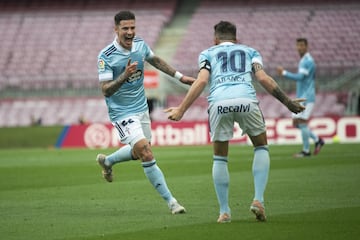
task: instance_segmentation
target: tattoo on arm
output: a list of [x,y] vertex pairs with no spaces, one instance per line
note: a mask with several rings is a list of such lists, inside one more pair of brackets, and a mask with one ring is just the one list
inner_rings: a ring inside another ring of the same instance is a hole
[[254,74],[256,72],[263,69],[263,66],[260,64],[255,62],[255,63],[252,64],[252,70]]
[[156,56],[155,56],[147,61],[156,68],[167,74],[171,76],[174,76],[176,71],[168,64],[163,60],[160,58]]
[[103,93],[106,97],[109,97],[115,93],[122,85],[127,79],[125,78],[125,74],[121,74],[116,80],[107,82],[102,85],[102,89]]
[[288,106],[288,105],[290,101],[290,100],[287,95],[283,92],[284,91],[280,89],[279,86],[276,86],[274,90],[270,93],[282,103],[287,106]]

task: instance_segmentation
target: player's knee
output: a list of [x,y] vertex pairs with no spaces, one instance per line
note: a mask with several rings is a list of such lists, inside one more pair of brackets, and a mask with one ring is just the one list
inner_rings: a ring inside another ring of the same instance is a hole
[[139,159],[139,158],[144,162],[153,160],[154,158],[151,148],[150,144],[146,141],[141,141],[136,144],[135,143],[134,150],[134,154],[137,159]]
[[152,161],[154,158],[153,154],[151,153],[153,152],[146,151],[142,151],[138,153],[138,158],[134,160],[140,159],[143,163],[144,162]]
[[139,160],[140,159],[138,155],[135,153],[134,149],[132,149],[131,154],[132,160]]
[[152,161],[154,158],[154,156],[151,149],[150,150],[150,145],[146,145],[148,146],[145,146],[141,149],[140,150],[137,155],[138,155],[141,160],[141,161],[145,162]]
[[267,145],[267,137],[266,132],[264,132],[256,136],[249,136],[252,142],[254,147],[263,146],[263,145]]
[[153,154],[151,153],[153,152],[145,152],[141,154],[140,159],[144,162],[152,161],[154,158]]

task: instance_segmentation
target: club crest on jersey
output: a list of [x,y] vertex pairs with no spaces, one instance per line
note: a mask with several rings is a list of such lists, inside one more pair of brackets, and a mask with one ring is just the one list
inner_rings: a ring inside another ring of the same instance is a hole
[[98,70],[101,72],[105,70],[105,63],[103,59],[99,59],[98,62]]

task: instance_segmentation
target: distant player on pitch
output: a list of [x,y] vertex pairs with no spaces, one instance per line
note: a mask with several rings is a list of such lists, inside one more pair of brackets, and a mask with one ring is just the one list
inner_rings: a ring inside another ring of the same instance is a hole
[[306,107],[305,111],[296,114],[295,112],[293,115],[293,123],[294,127],[299,128],[301,131],[303,145],[303,149],[298,153],[293,156],[298,158],[311,156],[310,149],[310,145],[309,138],[313,139],[315,143],[315,148],[313,154],[316,155],[319,153],[324,143],[323,139],[319,138],[314,132],[312,132],[308,126],[308,122],[315,103],[315,80],[316,66],[315,62],[313,58],[308,51],[308,43],[307,39],[303,38],[298,38],[296,41],[296,46],[301,59],[298,65],[298,72],[294,73],[284,70],[284,68],[280,66],[277,68],[278,74],[292,80],[296,81],[296,97],[306,99],[304,106]]

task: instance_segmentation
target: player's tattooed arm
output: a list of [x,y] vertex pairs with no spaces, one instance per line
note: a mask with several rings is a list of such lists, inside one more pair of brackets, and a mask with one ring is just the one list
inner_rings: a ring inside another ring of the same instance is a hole
[[259,63],[256,62],[252,64],[252,69],[253,73],[260,77],[260,79],[266,79],[266,81],[262,81],[262,85],[267,89],[270,94],[271,94],[276,98],[282,103],[287,106],[291,100],[289,98],[285,93],[277,84],[274,80],[263,71],[264,72],[258,72],[262,70],[263,70],[263,66]]
[[137,67],[138,63],[137,61],[133,62],[131,62],[131,58],[130,60],[129,58],[127,64],[123,73],[118,76],[115,80],[105,81],[101,83],[101,87],[103,95],[107,97],[109,97],[115,93],[123,84],[126,81],[137,71]]
[[119,77],[113,81],[114,80],[109,81],[105,81],[100,83],[101,85],[102,92],[104,96],[109,97],[115,93],[122,85],[127,79],[127,77],[124,72],[123,74],[119,75]]
[[196,79],[192,77],[186,76],[181,73],[177,71],[171,66],[162,59],[160,57],[154,56],[151,58],[146,60],[151,64],[151,65],[163,72],[175,78],[181,82],[181,83],[189,85],[192,85],[193,83]]
[[295,113],[302,112],[305,108],[299,103],[304,101],[304,99],[293,99],[295,100],[290,99],[288,95],[282,90],[273,78],[266,74],[261,65],[257,63],[252,64],[252,69],[257,79],[264,88],[273,96],[277,99],[283,104],[291,111]]
[[299,103],[306,101],[302,98],[298,98],[293,100],[288,97],[280,88],[279,86],[276,86],[272,92],[271,93],[272,95],[285,105],[288,109],[294,113],[298,113],[304,110],[305,108],[304,106]]
[[165,73],[171,76],[174,76],[176,71],[176,70],[164,61],[164,60],[157,56],[153,56],[153,57],[147,60],[151,65]]
[[291,100],[279,86],[276,86],[271,92],[272,95],[276,98],[282,103],[286,106],[288,106],[290,104]]

